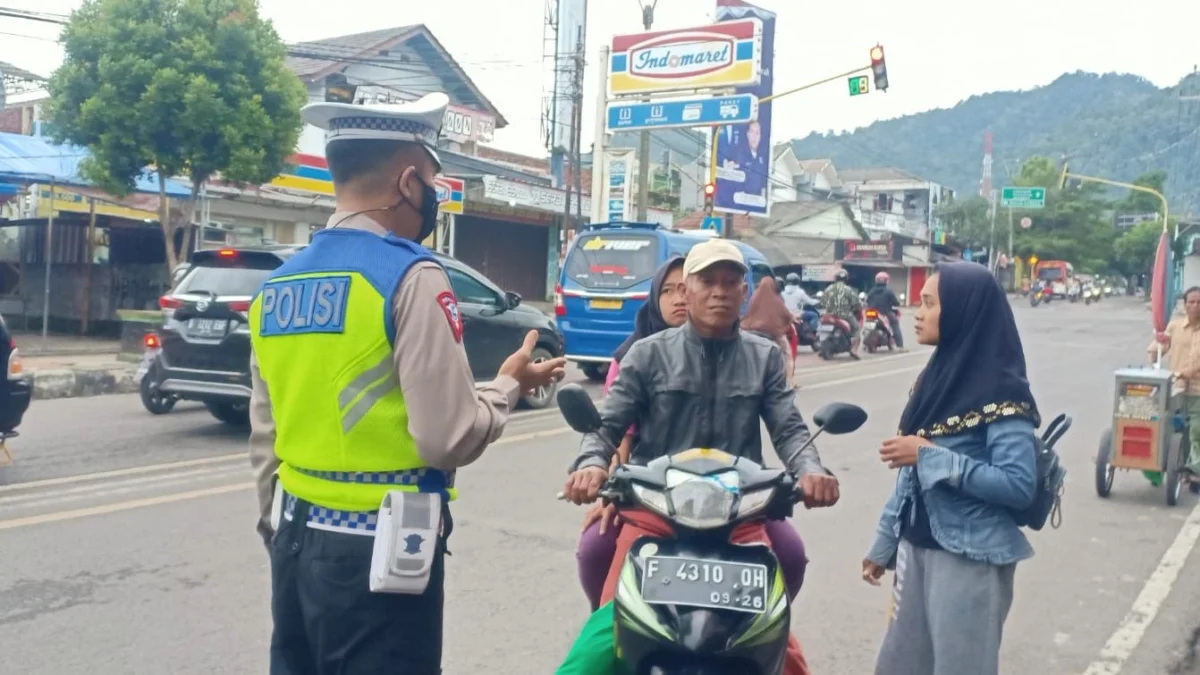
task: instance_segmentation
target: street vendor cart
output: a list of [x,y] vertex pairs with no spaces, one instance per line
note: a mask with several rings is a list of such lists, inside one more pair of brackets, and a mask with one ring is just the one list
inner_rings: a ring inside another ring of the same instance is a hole
[[1183,471],[1189,452],[1188,422],[1183,392],[1176,392],[1175,374],[1164,368],[1147,367],[1121,369],[1115,372],[1115,395],[1112,427],[1103,433],[1096,461],[1096,491],[1100,497],[1109,497],[1117,469],[1144,471],[1154,484],[1161,475],[1165,487],[1167,504],[1174,507],[1188,478]]

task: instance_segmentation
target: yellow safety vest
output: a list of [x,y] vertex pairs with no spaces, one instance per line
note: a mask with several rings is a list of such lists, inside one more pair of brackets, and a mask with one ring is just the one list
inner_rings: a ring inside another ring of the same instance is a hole
[[448,492],[453,499],[452,475],[426,466],[408,429],[408,415],[393,359],[394,326],[391,299],[408,269],[421,260],[435,260],[427,249],[407,241],[352,229],[331,229],[316,233],[311,244],[276,270],[255,296],[249,316],[252,346],[269,395],[276,428],[275,451],[280,461],[279,478],[286,492],[318,506],[347,511],[375,511],[389,490]]

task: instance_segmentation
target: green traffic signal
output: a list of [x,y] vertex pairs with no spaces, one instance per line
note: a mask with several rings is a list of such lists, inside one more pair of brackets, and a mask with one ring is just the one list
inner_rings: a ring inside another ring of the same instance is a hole
[[869,78],[866,76],[856,76],[848,78],[849,89],[850,96],[856,96],[869,93]]

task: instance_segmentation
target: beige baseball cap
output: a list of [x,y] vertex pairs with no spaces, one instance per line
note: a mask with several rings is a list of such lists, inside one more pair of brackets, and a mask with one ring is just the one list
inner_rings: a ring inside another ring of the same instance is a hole
[[718,263],[731,263],[746,271],[748,268],[741,250],[731,241],[723,239],[714,239],[696,245],[691,249],[685,260],[683,267],[684,278],[691,274],[700,272]]

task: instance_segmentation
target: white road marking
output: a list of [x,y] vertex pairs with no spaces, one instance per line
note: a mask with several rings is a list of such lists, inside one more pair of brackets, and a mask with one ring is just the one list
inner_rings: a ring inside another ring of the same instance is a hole
[[116,470],[19,483],[0,487],[0,494],[32,488],[48,487],[82,482],[162,471],[208,465],[239,460],[246,462],[246,466],[250,467],[247,453],[243,452],[206,458],[152,465],[146,465]]
[[251,476],[250,468],[233,466],[201,469],[132,478],[124,480],[110,481],[62,490],[40,491],[0,498],[0,505],[11,508],[29,508],[44,505],[53,505],[58,502],[74,501],[115,494],[126,493],[138,490],[145,486],[155,490],[171,485],[209,479],[225,479],[244,480]]
[[0,531],[35,525],[51,523],[145,507],[223,494],[252,488],[256,485],[251,482],[223,486],[104,505],[0,521]]
[[921,365],[903,368],[877,372],[835,380],[810,384],[799,383],[797,394],[802,395],[806,392],[812,390],[870,380],[893,375],[915,372],[920,370],[925,366]]
[[1200,504],[1196,505],[1187,518],[1174,541],[1163,556],[1158,566],[1144,584],[1143,588],[1119,626],[1101,650],[1099,659],[1090,664],[1083,675],[1116,675],[1136,649],[1171,591],[1181,570],[1200,537]]

